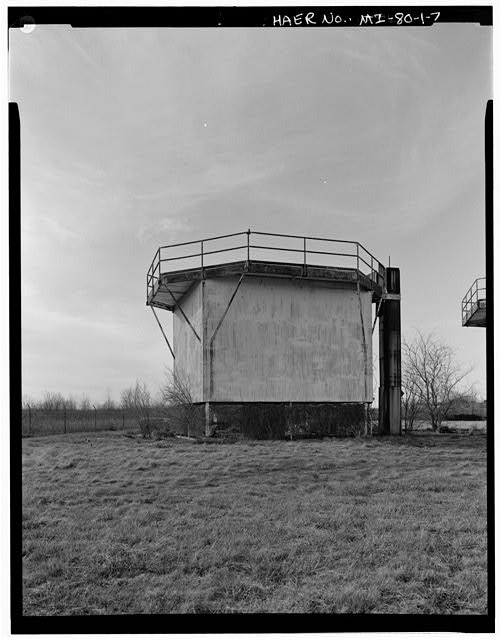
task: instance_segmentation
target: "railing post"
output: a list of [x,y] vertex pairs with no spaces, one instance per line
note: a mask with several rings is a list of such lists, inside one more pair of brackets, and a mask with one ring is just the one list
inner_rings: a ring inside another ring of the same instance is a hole
[[204,254],[203,243],[203,239],[201,242],[201,271],[202,279],[204,279]]
[[359,276],[358,271],[359,273],[359,244],[358,242],[356,243],[357,251],[356,255],[357,259],[357,264],[356,262],[357,270],[357,280]]
[[[154,268],[153,275],[154,276],[157,269],[158,269],[157,283],[158,282],[160,281],[161,269],[161,248],[160,246],[157,252],[158,254],[158,261]],[[154,286],[155,277],[153,277],[152,282],[152,291],[155,291],[154,290],[155,284]]]
[[249,263],[250,259],[250,234],[251,232],[249,228],[246,233],[247,235],[247,264]]

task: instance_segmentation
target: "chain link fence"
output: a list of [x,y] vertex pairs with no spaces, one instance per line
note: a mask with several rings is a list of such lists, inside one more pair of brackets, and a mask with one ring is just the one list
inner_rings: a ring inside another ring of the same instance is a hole
[[139,419],[143,414],[134,409],[106,409],[102,408],[90,409],[61,409],[51,410],[27,407],[22,409],[22,437],[82,432],[93,432],[111,430],[139,430]]

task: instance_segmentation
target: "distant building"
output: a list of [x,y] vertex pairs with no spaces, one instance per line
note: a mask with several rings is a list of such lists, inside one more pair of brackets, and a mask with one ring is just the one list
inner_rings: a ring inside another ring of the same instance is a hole
[[457,399],[454,403],[451,409],[449,419],[486,419],[487,415],[487,401],[478,401],[475,397],[471,396],[472,397],[465,396],[465,397]]

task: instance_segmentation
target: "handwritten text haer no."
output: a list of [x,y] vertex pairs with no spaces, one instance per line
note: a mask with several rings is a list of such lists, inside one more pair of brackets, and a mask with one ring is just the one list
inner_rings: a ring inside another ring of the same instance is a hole
[[273,16],[273,26],[290,26],[313,25],[317,24],[314,12],[309,12],[305,14],[301,12],[291,17],[287,15],[283,15]]

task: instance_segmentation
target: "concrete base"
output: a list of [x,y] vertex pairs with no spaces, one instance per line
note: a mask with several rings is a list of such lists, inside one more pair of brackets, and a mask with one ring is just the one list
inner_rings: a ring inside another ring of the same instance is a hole
[[330,436],[341,437],[351,437],[365,434],[369,431],[367,406],[362,403],[198,403],[184,407],[172,407],[165,410],[165,418],[171,431],[178,434],[194,437],[215,437],[233,439],[295,439]]
[[361,403],[210,403],[210,426],[206,430],[207,434],[223,437],[250,439],[289,439],[330,436],[353,436],[366,434],[366,406]]

